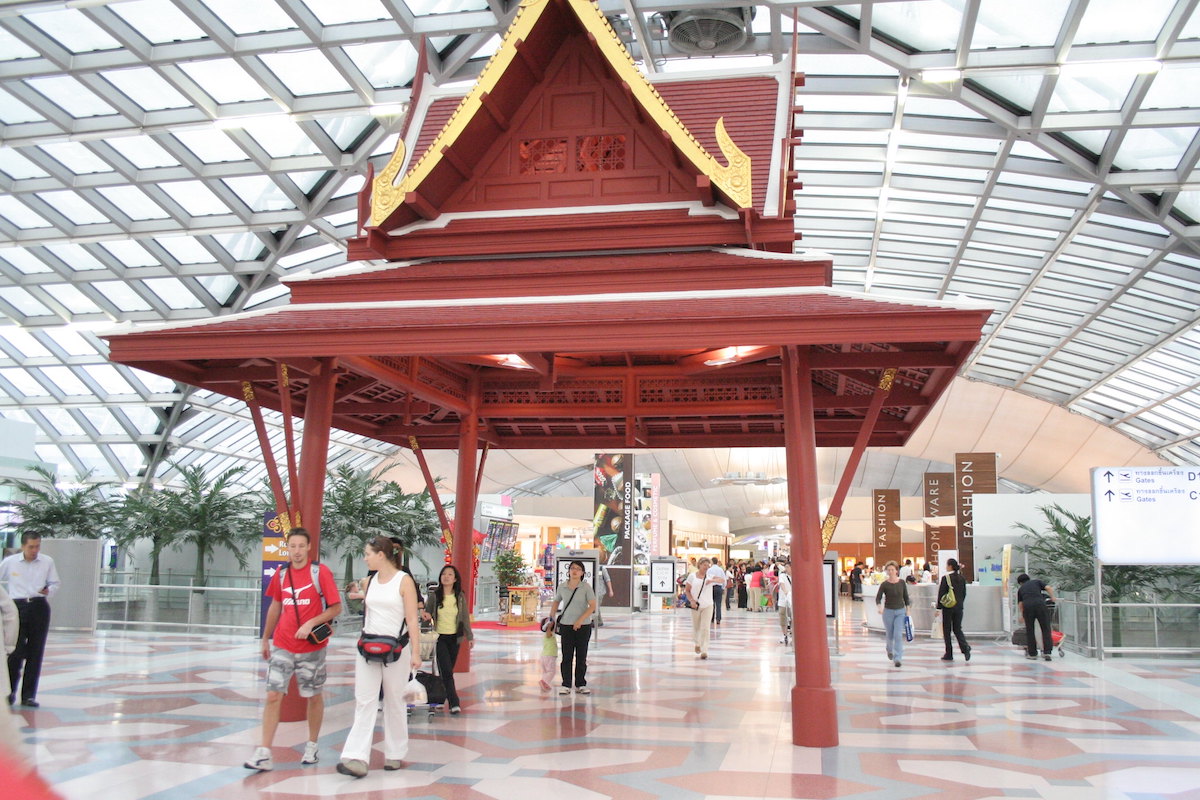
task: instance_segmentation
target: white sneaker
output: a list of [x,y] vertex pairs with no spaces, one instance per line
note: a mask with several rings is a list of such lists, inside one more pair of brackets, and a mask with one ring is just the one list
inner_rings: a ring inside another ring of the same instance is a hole
[[252,758],[244,763],[245,768],[260,771],[269,771],[273,769],[273,764],[270,751],[267,747],[257,747]]
[[310,741],[305,744],[304,754],[301,760],[301,764],[313,764],[317,763],[319,759],[318,754],[318,750],[319,746],[317,742]]

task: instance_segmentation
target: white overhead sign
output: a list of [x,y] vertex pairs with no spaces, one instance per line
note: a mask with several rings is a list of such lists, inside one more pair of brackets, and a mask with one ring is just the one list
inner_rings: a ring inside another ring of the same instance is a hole
[[1096,557],[1104,564],[1163,565],[1200,565],[1200,468],[1174,467],[1098,467],[1091,470],[1092,484],[1093,527],[1096,540]]

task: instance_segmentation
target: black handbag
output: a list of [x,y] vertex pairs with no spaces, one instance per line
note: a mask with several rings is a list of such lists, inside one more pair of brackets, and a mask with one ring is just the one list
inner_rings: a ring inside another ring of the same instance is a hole
[[425,689],[427,698],[426,702],[431,705],[439,705],[447,701],[447,696],[442,678],[438,675],[422,671],[417,671],[415,677],[422,685]]
[[[316,645],[324,644],[333,634],[333,626],[327,621],[312,628],[306,639],[309,643]],[[293,610],[295,614],[298,628],[302,625],[298,609],[298,597],[290,563],[287,568],[287,572],[291,585],[290,591],[293,601]],[[322,601],[323,609],[327,607],[324,603],[324,594],[319,585],[319,571],[313,570],[313,585]]]

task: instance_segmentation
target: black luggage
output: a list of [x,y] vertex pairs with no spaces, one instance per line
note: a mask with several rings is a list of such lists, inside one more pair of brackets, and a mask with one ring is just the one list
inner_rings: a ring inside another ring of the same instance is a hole
[[1024,648],[1027,647],[1026,629],[1023,627],[1013,630],[1011,640],[1013,645]]
[[427,694],[427,704],[431,705],[438,705],[446,702],[446,694],[442,679],[439,675],[429,673],[422,671],[417,671],[415,677],[424,687]]

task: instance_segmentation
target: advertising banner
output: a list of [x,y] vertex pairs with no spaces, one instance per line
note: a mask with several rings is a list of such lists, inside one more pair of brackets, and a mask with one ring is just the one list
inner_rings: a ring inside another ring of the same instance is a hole
[[901,532],[898,523],[900,516],[900,490],[872,490],[873,535],[875,568],[880,570],[889,561],[894,560],[899,564],[901,560]]
[[[923,481],[924,517],[938,517],[953,516],[955,512],[954,473],[924,473]],[[934,526],[926,524],[925,529],[925,546],[924,551],[926,563],[938,564],[938,554],[941,549],[957,549],[956,529],[952,526]]]
[[978,581],[974,559],[973,533],[974,529],[973,498],[974,494],[995,494],[997,487],[997,461],[995,453],[958,453],[955,457],[955,480],[957,519],[958,558],[964,578],[969,581]]
[[633,459],[632,454],[596,454],[594,462],[594,492],[595,506],[593,522],[593,547],[600,551],[599,563],[607,567],[613,586],[613,595],[601,594],[602,604],[629,607],[632,601],[632,586],[631,567],[633,555],[633,534],[635,509]]

